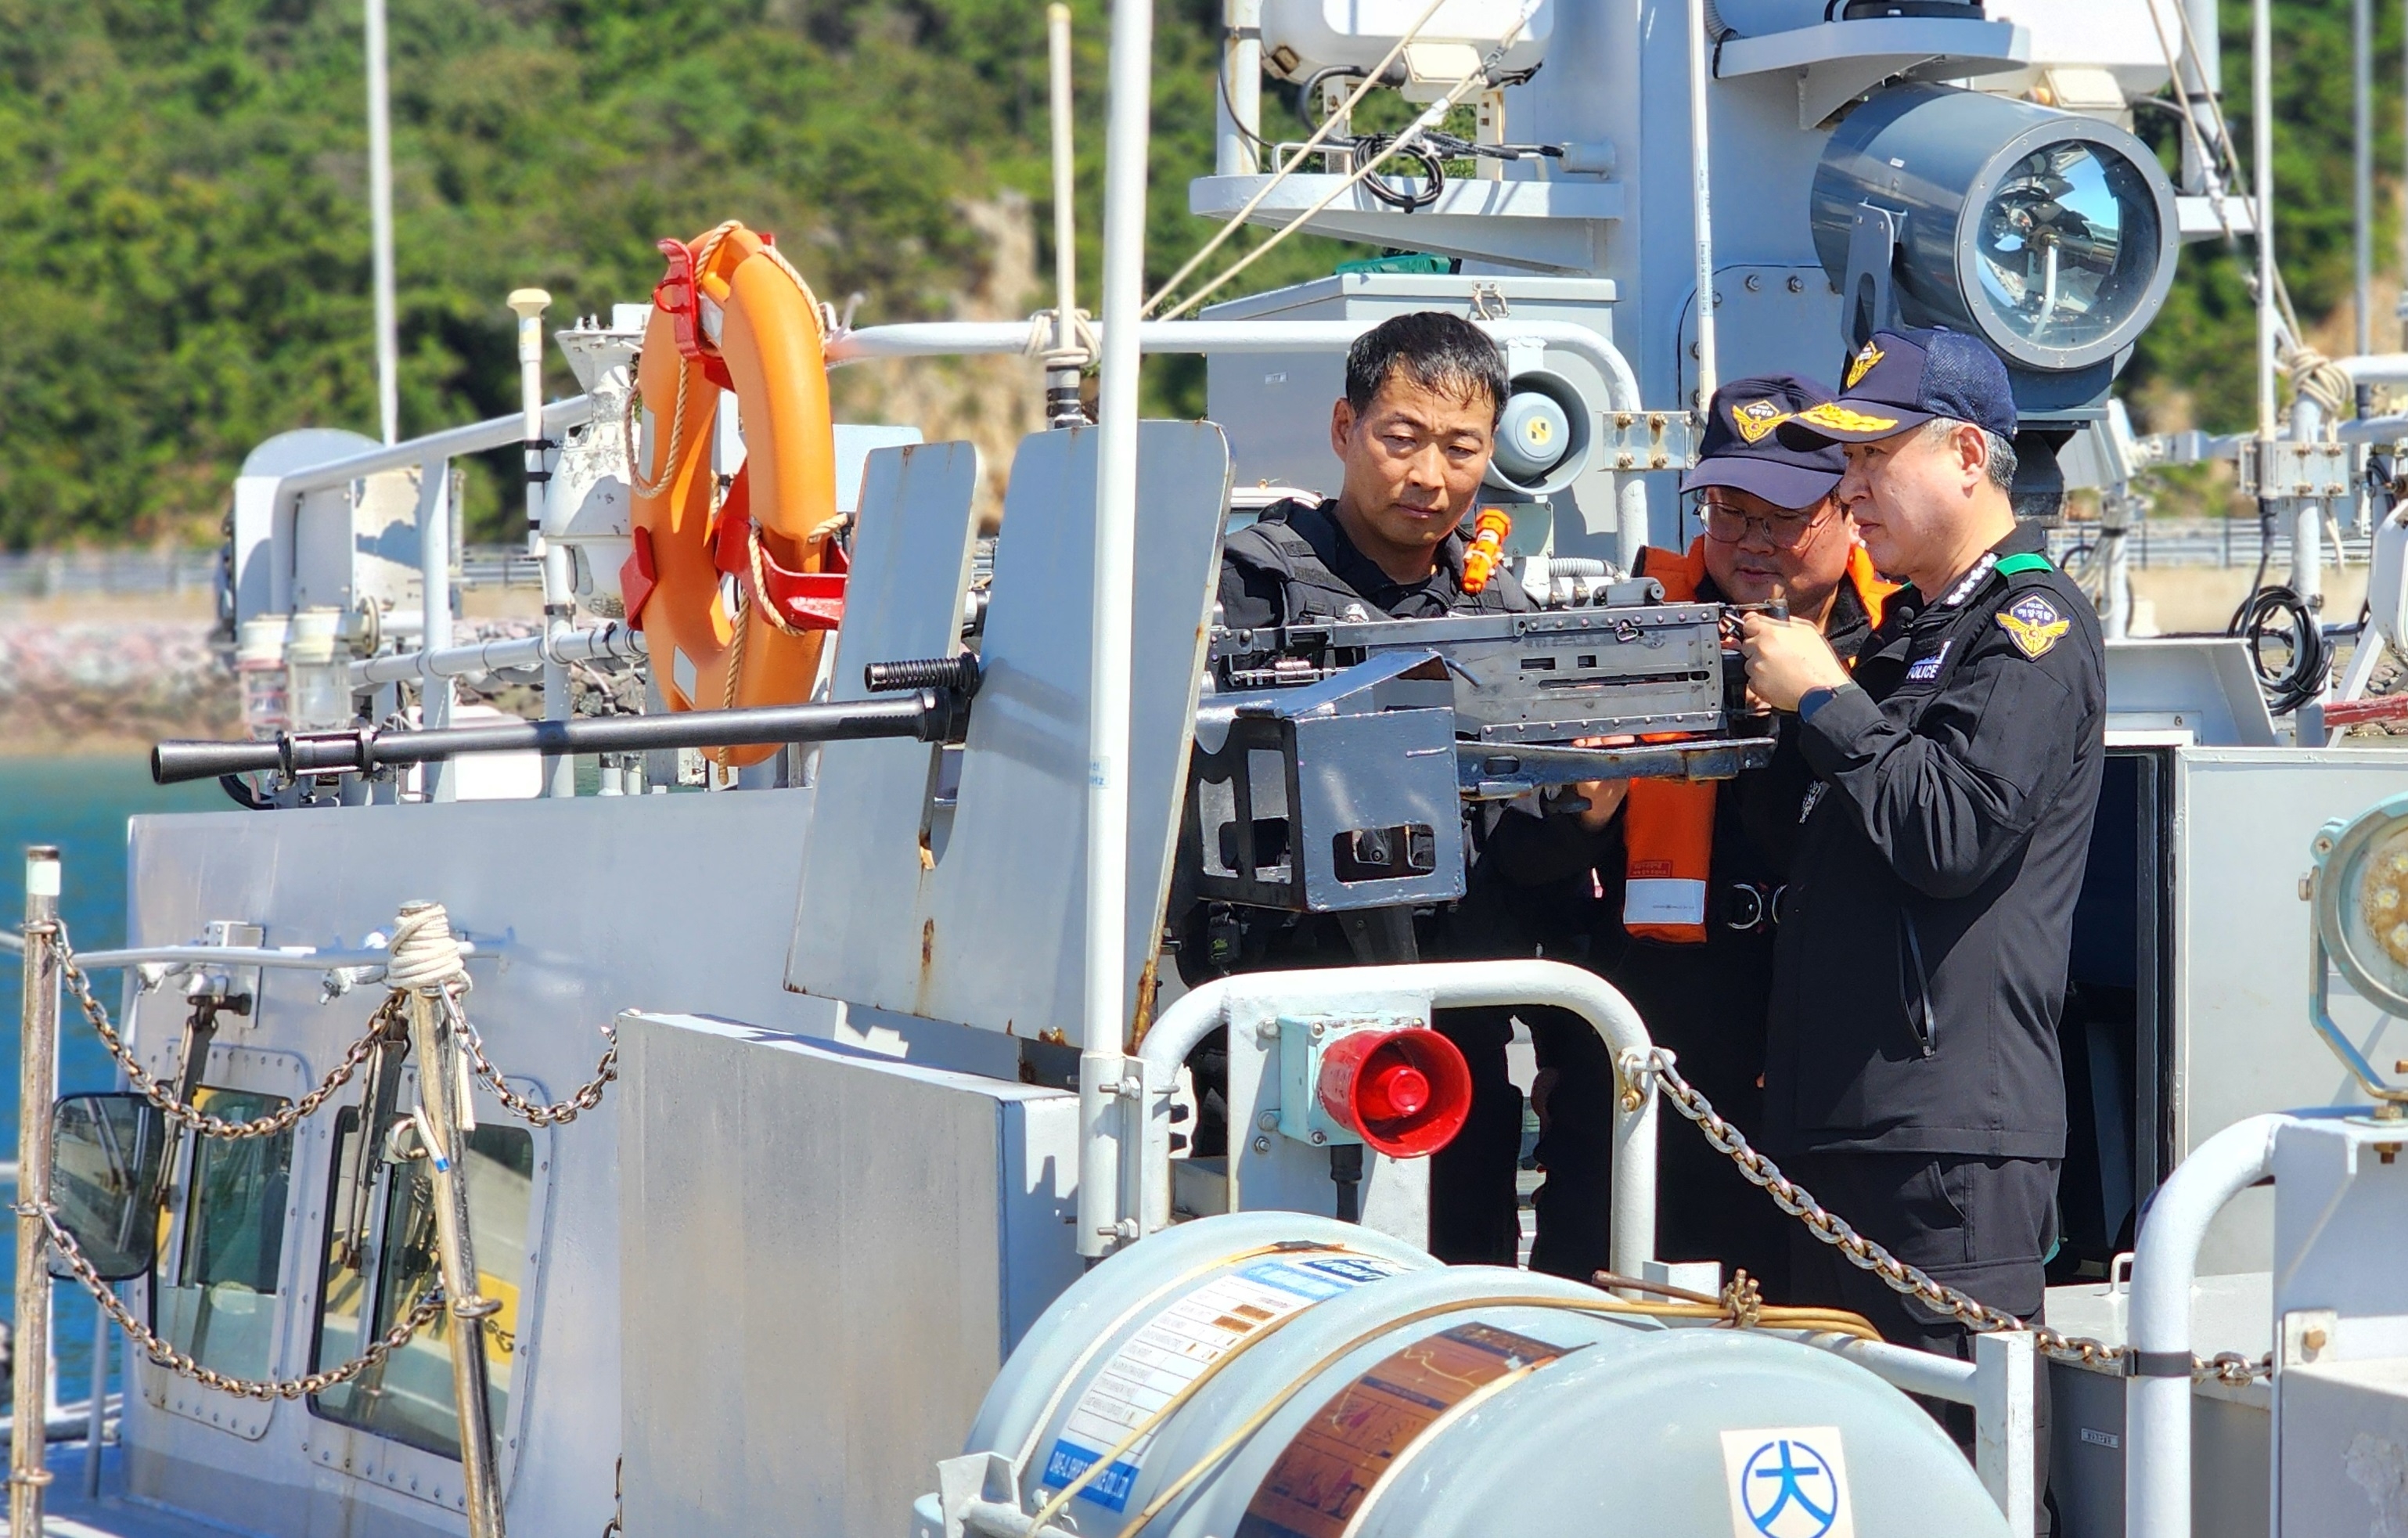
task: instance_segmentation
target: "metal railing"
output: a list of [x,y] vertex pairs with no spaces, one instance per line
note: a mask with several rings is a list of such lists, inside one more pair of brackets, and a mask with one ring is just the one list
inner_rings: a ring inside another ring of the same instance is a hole
[[210,591],[218,581],[220,552],[210,549],[125,549],[0,553],[0,597],[37,599],[61,597],[170,595]]

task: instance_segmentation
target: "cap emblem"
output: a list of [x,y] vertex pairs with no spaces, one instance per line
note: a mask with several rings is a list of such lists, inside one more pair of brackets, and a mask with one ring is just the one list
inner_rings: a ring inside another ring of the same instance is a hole
[[2046,597],[2035,594],[2025,597],[2009,609],[1996,613],[1995,619],[2028,658],[2036,659],[2043,655],[2069,631],[2071,625]]
[[1871,368],[1881,362],[1885,355],[1884,352],[1870,339],[1856,352],[1850,365],[1843,381],[1843,389],[1853,389]]
[[1875,416],[1850,409],[1837,402],[1825,402],[1798,414],[1796,420],[1810,425],[1842,432],[1882,432],[1899,426],[1899,419]]
[[1783,410],[1770,398],[1760,398],[1733,406],[1730,410],[1734,427],[1743,439],[1751,444],[1760,441],[1793,414]]

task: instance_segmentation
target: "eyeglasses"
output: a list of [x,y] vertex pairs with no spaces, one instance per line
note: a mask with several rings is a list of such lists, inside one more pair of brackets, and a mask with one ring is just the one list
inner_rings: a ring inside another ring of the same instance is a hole
[[1776,549],[1793,548],[1826,517],[1827,508],[1821,505],[1810,511],[1780,510],[1768,515],[1751,514],[1710,497],[1700,505],[1707,536],[1720,543],[1736,544],[1747,538],[1751,525],[1761,529],[1767,541]]

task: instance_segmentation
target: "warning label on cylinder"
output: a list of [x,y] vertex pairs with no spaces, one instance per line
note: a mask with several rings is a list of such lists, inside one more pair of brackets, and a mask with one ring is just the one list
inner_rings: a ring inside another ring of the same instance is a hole
[[1401,1268],[1382,1259],[1320,1251],[1266,1259],[1208,1282],[1166,1307],[1123,1344],[1080,1396],[1049,1456],[1040,1482],[1046,1489],[1063,1489],[1110,1455],[1111,1463],[1078,1491],[1078,1497],[1115,1512],[1125,1510],[1153,1438],[1151,1430],[1122,1448],[1122,1443],[1217,1360],[1266,1326],[1326,1299],[1398,1272]]
[[1468,1323],[1424,1339],[1381,1360],[1334,1396],[1300,1429],[1271,1467],[1249,1504],[1235,1538],[1340,1538],[1407,1449],[1442,1417],[1564,1353],[1560,1347],[1488,1326]]

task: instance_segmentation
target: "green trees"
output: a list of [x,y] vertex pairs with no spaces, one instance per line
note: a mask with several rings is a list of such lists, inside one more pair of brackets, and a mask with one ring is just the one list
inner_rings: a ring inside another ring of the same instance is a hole
[[[405,432],[510,410],[516,396],[506,292],[534,282],[554,292],[553,322],[646,295],[660,268],[652,242],[733,216],[776,232],[826,299],[860,293],[865,321],[944,317],[982,288],[996,242],[964,208],[1014,188],[1033,200],[1040,254],[1048,227],[1042,7],[1033,0],[391,0]],[[0,0],[0,545],[203,536],[213,528],[240,455],[272,432],[306,424],[373,427],[359,0]],[[2304,311],[2347,302],[2347,0],[2292,0],[2280,8],[2285,260]],[[2142,349],[2135,382],[2191,394],[2202,420],[2229,425],[2246,420],[2249,318],[2235,263],[2202,246],[2186,252],[2175,303]],[[1210,163],[1215,0],[1167,0],[1159,7],[1152,260],[1158,280],[1208,232],[1184,213],[1186,180]],[[1082,269],[1091,304],[1098,252],[1105,0],[1079,0]],[[1353,252],[1326,240],[1295,240],[1246,275],[1249,289],[1295,280]],[[1200,369],[1153,367],[1148,387],[1157,409],[1200,410]],[[471,516],[498,532],[509,466],[479,483]],[[2395,68],[2384,68],[2386,155],[2397,159]],[[2245,37],[2245,5],[2230,4],[2227,36]]]

